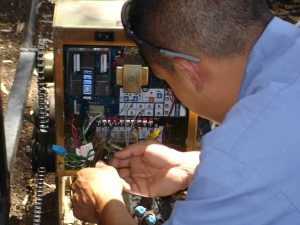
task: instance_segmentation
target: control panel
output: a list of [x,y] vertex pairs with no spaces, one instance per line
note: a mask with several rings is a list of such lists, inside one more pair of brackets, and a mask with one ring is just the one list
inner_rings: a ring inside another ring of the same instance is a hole
[[[93,156],[91,159],[98,160],[107,157],[107,145],[116,145],[121,148],[148,138],[153,132],[157,132],[155,138],[158,142],[175,147],[180,150],[185,150],[188,126],[188,111],[176,98],[169,86],[163,81],[155,77],[139,55],[137,47],[111,46],[64,46],[64,69],[64,89],[65,137],[65,147],[67,152],[81,152],[80,156],[87,156],[91,151]],[[76,169],[78,168],[66,163],[66,169]]]

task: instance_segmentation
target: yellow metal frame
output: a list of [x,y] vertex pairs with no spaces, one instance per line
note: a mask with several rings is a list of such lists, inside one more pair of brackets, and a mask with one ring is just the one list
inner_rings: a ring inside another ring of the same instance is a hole
[[[54,21],[53,20],[54,32],[54,71],[55,93],[55,124],[56,144],[64,147],[64,64],[63,66],[64,53],[63,49],[65,45],[96,46],[136,46],[133,42],[127,39],[121,23],[120,13],[124,0],[114,1],[77,0],[57,0],[55,4]],[[74,176],[76,171],[64,170],[64,157],[56,156],[56,171],[58,178],[59,208],[59,214],[60,224],[63,224],[64,213],[63,200],[65,196],[66,184],[65,176]],[[196,149],[197,127],[198,116],[190,111],[189,113],[188,144],[187,150],[191,150]],[[95,41],[95,32],[114,32],[114,42],[103,42]]]

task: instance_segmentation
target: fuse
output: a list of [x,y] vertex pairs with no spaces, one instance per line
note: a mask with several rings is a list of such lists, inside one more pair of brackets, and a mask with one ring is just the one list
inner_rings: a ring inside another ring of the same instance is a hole
[[100,73],[106,73],[107,71],[107,54],[101,54],[100,60],[101,62],[100,66],[101,64],[100,69]]
[[73,57],[73,71],[75,72],[79,72],[80,70],[80,54],[74,54]]

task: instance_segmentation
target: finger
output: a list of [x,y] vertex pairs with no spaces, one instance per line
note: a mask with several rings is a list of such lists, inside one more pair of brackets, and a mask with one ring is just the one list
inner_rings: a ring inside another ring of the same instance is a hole
[[132,183],[128,188],[128,190],[127,188],[126,190],[124,186],[124,191],[129,193],[132,194],[141,196],[148,197],[148,193],[144,192],[142,192],[142,191],[139,186],[140,185],[135,184],[137,183]]
[[90,208],[88,206],[94,205],[91,199],[85,199],[83,196],[83,194],[80,189],[77,189],[77,193],[76,191],[71,198],[72,209],[74,216],[80,220],[92,223],[96,223],[97,221],[96,215],[91,211],[86,209]]
[[78,178],[79,174],[78,176],[78,172],[75,173],[74,184]]
[[108,163],[112,166],[118,169],[121,168],[128,168],[130,165],[130,161],[132,160],[128,159],[125,159],[121,160],[114,158]]
[[72,195],[71,200],[71,204],[73,209],[77,209],[80,208],[80,204],[82,201],[81,195],[77,192],[76,192]]
[[119,169],[118,172],[120,177],[123,178],[128,177],[132,174],[131,173],[129,169]]
[[121,178],[128,183],[130,185],[131,185],[135,182],[134,181],[131,177],[123,177],[125,178]]
[[123,191],[128,192],[132,191],[131,190],[131,187],[130,182],[129,184],[126,180],[122,179],[121,180],[123,187]]
[[131,146],[130,146],[125,149],[121,151],[115,152],[114,154],[114,158],[122,160],[123,159],[128,159],[134,156],[138,156],[143,154],[144,153],[144,149],[139,147],[135,145]]
[[114,155],[115,158],[120,159],[126,159],[130,158],[134,156],[139,156],[143,155],[145,150],[147,146],[158,142],[152,141],[144,141],[139,143],[131,145],[130,145],[123,150],[121,151],[116,152]]
[[123,187],[123,191],[131,194],[138,195],[146,197],[149,197],[149,189],[147,192],[147,189],[143,188],[143,191],[140,186],[136,183],[134,181],[131,177],[126,177],[120,180],[122,180]]
[[79,206],[74,206],[72,211],[73,211],[74,216],[78,219],[82,221],[93,223],[97,222],[97,218],[93,215],[88,215],[91,214],[85,211],[87,209],[84,207]]
[[109,160],[108,164],[111,166],[116,167],[114,168],[119,168],[119,166],[120,160],[115,158],[113,158]]
[[102,161],[98,161],[95,166],[97,168],[102,168],[108,166]]
[[153,166],[158,168],[162,168],[166,166],[167,165],[175,165],[182,161],[183,156],[181,155],[184,153],[175,150],[163,145],[157,144],[154,144],[147,146],[147,148],[144,155],[143,156],[143,160],[147,163]]
[[119,175],[121,179],[125,180],[128,184],[130,184],[134,183],[134,181],[130,175],[130,171],[125,169],[121,171],[120,171]]
[[77,191],[76,190],[77,187],[74,181],[71,186],[71,191],[72,189],[73,193]]
[[74,193],[71,198],[71,202],[72,206],[76,204],[77,202],[77,195],[78,194]]
[[[123,191],[127,193],[138,195],[141,195],[142,194],[138,187],[138,185],[136,183],[135,184],[131,178],[127,177],[126,179],[122,180],[123,187]],[[130,182],[127,181],[130,180]]]

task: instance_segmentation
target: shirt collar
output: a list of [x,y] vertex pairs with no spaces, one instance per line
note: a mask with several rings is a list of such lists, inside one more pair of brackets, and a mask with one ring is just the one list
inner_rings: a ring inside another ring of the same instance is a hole
[[268,61],[278,57],[282,51],[285,51],[292,42],[295,36],[299,35],[300,29],[298,29],[293,25],[278,18],[279,17],[274,17],[270,22],[262,34],[256,42],[248,58],[248,61],[244,75],[243,80],[241,87],[239,99],[243,98],[247,95],[247,91],[257,76],[262,71],[264,63]]

